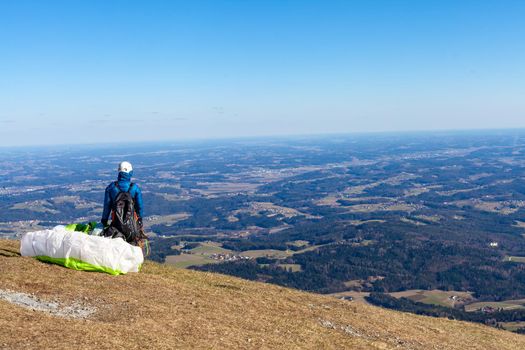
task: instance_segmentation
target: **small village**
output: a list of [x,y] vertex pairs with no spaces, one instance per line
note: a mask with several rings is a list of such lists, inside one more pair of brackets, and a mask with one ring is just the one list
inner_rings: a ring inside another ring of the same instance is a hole
[[249,260],[253,259],[252,257],[240,255],[229,253],[214,253],[208,256],[212,259],[214,260],[227,262],[232,261]]

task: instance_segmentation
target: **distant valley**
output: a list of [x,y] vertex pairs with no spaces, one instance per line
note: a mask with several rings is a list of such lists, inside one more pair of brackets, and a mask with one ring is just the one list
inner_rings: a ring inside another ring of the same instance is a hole
[[430,315],[451,317],[489,324],[520,332],[525,329],[525,130],[484,132],[347,135],[286,138],[229,140],[209,142],[146,144],[89,147],[1,149],[0,157],[0,237],[15,238],[24,232],[71,222],[99,221],[105,186],[115,178],[117,162],[129,159],[135,166],[136,181],[143,189],[145,204],[145,225],[151,236],[152,250],[151,259],[181,267],[218,272],[334,296],[356,302],[365,300],[382,306]]

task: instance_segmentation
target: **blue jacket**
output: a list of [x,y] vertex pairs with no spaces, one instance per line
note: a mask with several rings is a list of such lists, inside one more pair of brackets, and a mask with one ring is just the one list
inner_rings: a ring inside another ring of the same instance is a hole
[[[120,191],[128,191],[131,183],[132,172],[128,173],[123,172],[119,172],[118,177],[118,183],[120,190],[119,189],[114,182],[108,185],[105,191],[104,207],[102,216],[102,220],[108,220],[115,200]],[[130,194],[134,200],[135,204],[135,210],[139,218],[143,218],[143,204],[141,190],[135,183],[131,189]]]

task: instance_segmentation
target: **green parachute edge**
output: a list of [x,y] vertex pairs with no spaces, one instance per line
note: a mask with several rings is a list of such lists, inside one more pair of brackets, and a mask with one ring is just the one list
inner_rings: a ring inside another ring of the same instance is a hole
[[[36,256],[35,258],[40,261],[59,265],[75,270],[81,271],[98,272],[102,272],[107,273],[111,275],[120,275],[125,273],[119,270],[115,270],[107,267],[94,265],[86,262],[79,259],[73,258],[55,258],[47,256]],[[90,222],[86,224],[80,223],[75,223],[64,226],[67,230],[72,231],[88,234],[93,231],[97,224],[96,222]],[[140,270],[142,266],[140,266],[139,269]]]
[[117,275],[124,274],[124,272],[117,270],[112,269],[107,267],[94,265],[75,258],[55,258],[47,256],[36,256],[35,258],[43,262],[57,264],[72,269],[80,271],[100,272],[104,272],[113,275]]
[[73,231],[86,233],[86,234],[94,230],[97,224],[96,222],[90,222],[86,224],[79,223],[75,223],[67,225],[64,227],[68,230]]

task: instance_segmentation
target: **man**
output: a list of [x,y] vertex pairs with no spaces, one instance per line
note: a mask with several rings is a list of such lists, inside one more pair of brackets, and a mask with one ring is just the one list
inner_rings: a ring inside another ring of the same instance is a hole
[[[138,226],[138,229],[142,232],[143,204],[141,191],[137,184],[131,183],[131,178],[133,174],[133,169],[131,163],[124,161],[119,164],[118,171],[118,180],[108,185],[105,191],[104,207],[101,222],[106,230],[106,232],[113,232],[116,230],[108,230],[108,223],[110,212],[112,216],[111,228],[122,231],[122,222],[119,223],[115,216],[117,201],[121,201],[123,197],[118,195],[128,193],[132,201],[132,208],[134,208],[134,213],[132,213],[132,226],[136,227],[135,222]],[[126,240],[131,243],[137,232],[132,232],[133,237],[129,237],[128,232],[121,232]],[[113,233],[109,234],[114,237],[116,236]]]

